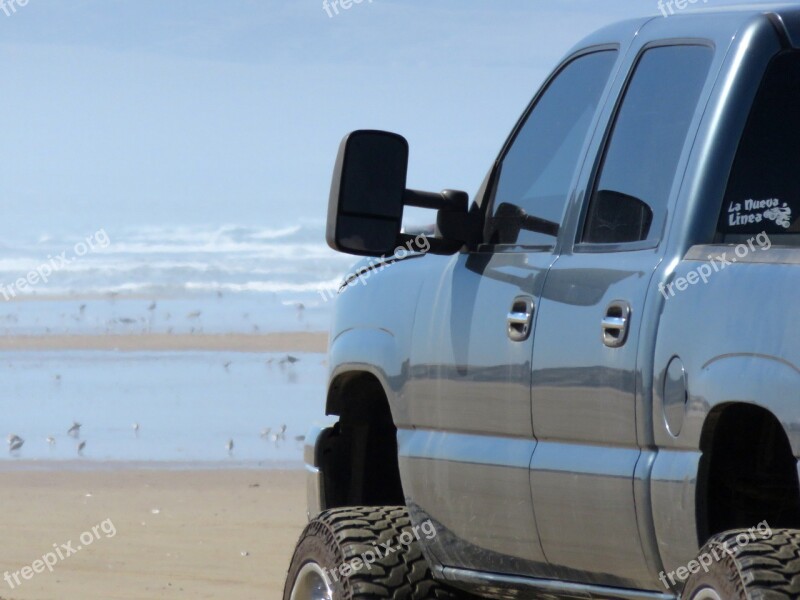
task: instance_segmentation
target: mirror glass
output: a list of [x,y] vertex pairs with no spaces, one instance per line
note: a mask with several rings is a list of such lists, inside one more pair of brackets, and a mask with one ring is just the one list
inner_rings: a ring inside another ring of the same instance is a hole
[[356,131],[346,136],[340,147],[333,179],[329,206],[327,239],[330,246],[336,250],[356,255],[377,256],[392,252],[401,229],[403,213],[403,196],[405,191],[408,160],[408,143],[401,135],[381,131]]

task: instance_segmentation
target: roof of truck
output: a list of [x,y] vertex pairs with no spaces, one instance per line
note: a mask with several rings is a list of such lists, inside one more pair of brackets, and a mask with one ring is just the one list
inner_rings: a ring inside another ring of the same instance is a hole
[[[738,30],[752,19],[761,15],[775,15],[784,25],[787,34],[795,47],[800,47],[800,5],[785,3],[753,4],[733,6],[711,7],[695,4],[682,10],[674,9],[674,13],[666,17],[659,15],[625,20],[605,27],[587,37],[574,47],[573,51],[590,46],[614,42],[629,41],[649,23],[660,21],[673,22],[676,26],[676,31],[680,30],[680,23],[699,18],[707,18],[714,15],[726,16],[727,26],[719,22],[718,26],[730,28],[730,35],[735,35]],[[663,0],[665,7],[668,0]]]
[[739,12],[747,14],[775,12],[779,14],[787,10],[796,12],[800,11],[800,5],[784,2],[776,2],[774,3],[757,3],[723,6],[714,6],[710,7],[706,4],[700,6],[689,8],[680,12],[684,14],[700,13]]

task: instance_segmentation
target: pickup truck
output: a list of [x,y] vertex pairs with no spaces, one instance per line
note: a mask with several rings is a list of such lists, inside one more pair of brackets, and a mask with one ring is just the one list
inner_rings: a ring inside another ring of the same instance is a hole
[[[365,129],[347,135],[338,151],[329,205],[327,239],[333,249],[362,257],[339,291],[332,325],[326,410],[334,425],[316,428],[306,441],[309,522],[295,550],[285,584],[284,600],[492,598],[497,599],[662,599],[719,600],[800,598],[800,317],[786,313],[800,295],[800,7],[763,5],[632,20],[600,30],[576,46],[547,79],[511,133],[471,204],[463,191],[424,192],[407,189],[408,143],[400,135]],[[403,232],[403,212],[407,205],[437,210],[435,232],[430,237]]]

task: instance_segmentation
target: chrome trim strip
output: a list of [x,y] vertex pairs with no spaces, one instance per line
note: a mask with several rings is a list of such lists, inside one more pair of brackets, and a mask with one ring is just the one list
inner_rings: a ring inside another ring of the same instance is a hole
[[465,584],[465,588],[484,597],[500,600],[540,600],[543,594],[550,594],[565,600],[677,600],[678,596],[663,593],[565,582],[553,580],[538,579],[479,572],[449,567],[436,569],[436,576],[458,587],[458,583]]

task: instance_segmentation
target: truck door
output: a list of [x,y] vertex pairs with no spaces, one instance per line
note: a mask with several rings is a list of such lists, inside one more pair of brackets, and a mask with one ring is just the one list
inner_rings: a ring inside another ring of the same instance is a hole
[[537,306],[548,269],[554,260],[558,233],[567,203],[618,54],[615,49],[599,48],[573,56],[556,72],[524,116],[501,155],[482,202],[494,196],[494,207],[487,219],[485,244],[475,251],[448,257],[427,257],[430,279],[417,304],[408,382],[402,396],[408,411],[407,423],[397,425],[403,487],[412,511],[418,519],[429,518],[437,525],[438,536],[425,543],[440,565],[508,573],[537,573],[547,562],[540,546],[531,500],[529,469],[536,442],[531,423],[530,383]]
[[676,196],[699,117],[713,55],[711,46],[698,42],[645,47],[636,58],[631,76],[604,140],[597,141],[600,158],[586,177],[586,202],[575,214],[574,243],[566,247],[548,274],[539,305],[533,357],[532,392],[532,419],[538,443],[532,462],[531,481],[534,506],[542,547],[557,576],[591,583],[629,587],[649,587],[655,578],[643,552],[633,488],[638,484],[644,490],[652,453],[643,452],[637,439],[638,342],[648,326],[640,321],[651,277],[662,256],[660,246],[669,216],[670,199]]

